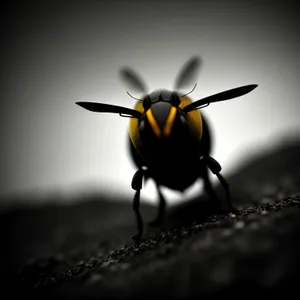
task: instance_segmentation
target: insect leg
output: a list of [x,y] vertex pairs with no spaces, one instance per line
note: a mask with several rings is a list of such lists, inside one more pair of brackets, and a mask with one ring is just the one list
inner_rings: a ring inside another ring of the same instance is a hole
[[236,212],[240,210],[239,209],[234,207],[231,201],[230,191],[229,189],[229,185],[227,181],[225,179],[220,173],[221,169],[222,169],[220,165],[214,158],[210,157],[208,157],[207,161],[207,165],[210,170],[212,171],[212,173],[216,175],[224,189],[225,189],[226,196],[229,207],[232,212]]
[[216,210],[220,210],[221,208],[219,201],[219,197],[218,196],[214,190],[211,182],[209,178],[208,170],[207,166],[203,166],[202,176],[204,183],[204,188],[207,194],[212,202],[213,208]]
[[159,198],[159,202],[158,213],[155,219],[147,224],[149,224],[151,226],[158,226],[162,224],[164,219],[166,204],[165,198],[164,197],[161,192],[159,185],[156,182],[156,187],[158,192]]
[[143,170],[141,169],[140,169],[134,174],[131,185],[134,190],[136,191],[133,200],[133,209],[135,213],[137,222],[138,232],[136,235],[132,236],[132,239],[136,241],[140,240],[141,237],[143,232],[143,223],[141,215],[139,210],[140,198],[140,191],[142,187],[143,174]]

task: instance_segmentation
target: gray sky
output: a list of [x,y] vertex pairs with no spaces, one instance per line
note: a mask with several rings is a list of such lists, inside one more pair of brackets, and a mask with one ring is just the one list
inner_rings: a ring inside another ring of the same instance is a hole
[[[67,195],[83,189],[110,189],[124,195],[132,195],[131,182],[135,169],[131,162],[125,145],[129,120],[112,114],[99,114],[86,111],[75,105],[75,101],[93,101],[133,107],[135,101],[126,95],[126,89],[119,79],[118,74],[119,68],[127,64],[141,74],[151,89],[162,88],[171,89],[177,73],[186,60],[195,55],[200,55],[204,63],[199,75],[197,88],[192,95],[194,100],[245,84],[259,84],[258,88],[246,96],[225,102],[213,104],[203,110],[214,130],[215,140],[213,155],[222,165],[224,175],[234,171],[239,162],[254,151],[270,148],[288,133],[297,133],[300,127],[299,74],[300,70],[297,5],[294,1],[141,1],[27,1],[8,3],[3,20],[2,33],[1,110],[1,197],[34,191],[43,193],[58,191]],[[154,186],[150,181],[144,188],[142,198],[151,201],[157,198]],[[181,196],[165,190],[170,201],[176,201]],[[201,189],[197,183],[185,196]]]

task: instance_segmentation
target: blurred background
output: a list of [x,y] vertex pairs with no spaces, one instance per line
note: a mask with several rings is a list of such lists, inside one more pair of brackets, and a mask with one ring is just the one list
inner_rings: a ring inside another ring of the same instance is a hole
[[[89,112],[75,105],[75,101],[92,101],[134,107],[135,101],[126,94],[126,90],[117,73],[122,66],[129,66],[137,71],[151,89],[163,88],[172,89],[175,77],[182,66],[191,56],[201,56],[203,63],[197,82],[197,87],[191,96],[194,100],[246,84],[259,84],[258,88],[249,94],[234,100],[213,104],[203,110],[212,128],[214,135],[214,146],[212,156],[221,163],[224,175],[234,173],[239,165],[256,153],[273,149],[286,140],[299,136],[300,122],[299,80],[300,70],[297,4],[293,1],[169,1],[165,0],[97,1],[38,1],[8,1],[2,8],[1,45],[1,106],[0,115],[1,155],[0,160],[1,168],[0,195],[1,203],[16,201],[41,201],[50,194],[58,195],[61,201],[75,201],[75,196],[97,192],[132,197],[131,180],[136,170],[129,156],[127,145],[128,119],[112,114],[100,114]],[[201,183],[197,182],[183,195],[164,189],[170,205],[201,191]],[[156,201],[156,193],[153,182],[148,181],[142,192],[142,200],[150,202]]]

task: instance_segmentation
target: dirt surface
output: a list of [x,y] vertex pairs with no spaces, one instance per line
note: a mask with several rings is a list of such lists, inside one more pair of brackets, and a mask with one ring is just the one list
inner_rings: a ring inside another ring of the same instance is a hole
[[[230,292],[231,297],[242,291],[246,296],[255,293],[270,295],[281,291],[290,292],[298,289],[300,254],[300,142],[283,146],[276,151],[254,158],[229,177],[233,200],[241,209],[240,213],[234,214],[225,212],[216,214],[211,208],[207,196],[202,195],[168,210],[166,222],[162,227],[156,228],[147,227],[142,242],[136,243],[129,237],[137,231],[131,204],[123,201],[110,201],[103,196],[95,195],[84,202],[71,205],[47,205],[40,207],[22,207],[2,212],[0,221],[2,241],[1,254],[1,280],[3,287],[12,294],[80,296],[115,296],[119,297],[140,295],[145,296],[161,295],[170,296],[202,296],[207,294],[216,295]],[[142,203],[141,210],[145,222],[149,221],[155,216],[156,208]],[[222,190],[218,185],[217,192],[222,197]]]

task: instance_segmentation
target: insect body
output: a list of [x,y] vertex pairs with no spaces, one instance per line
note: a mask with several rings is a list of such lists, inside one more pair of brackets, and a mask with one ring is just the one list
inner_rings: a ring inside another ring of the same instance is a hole
[[[241,96],[253,90],[258,85],[249,85],[236,88],[198,100],[194,102],[186,94],[182,95],[178,91],[158,90],[148,94],[144,85],[140,78],[130,69],[123,69],[121,73],[124,80],[137,90],[145,94],[136,104],[134,109],[100,103],[86,102],[76,102],[82,107],[91,111],[117,113],[130,116],[129,139],[130,152],[137,168],[132,180],[132,187],[135,191],[133,206],[137,219],[138,233],[132,238],[139,241],[143,232],[143,221],[139,210],[140,194],[143,178],[151,178],[155,181],[159,194],[159,204],[158,215],[151,224],[156,225],[162,223],[165,210],[165,200],[160,191],[160,187],[164,186],[176,191],[183,191],[194,183],[198,178],[202,178],[204,182],[204,188],[212,200],[216,199],[208,174],[208,169],[217,176],[226,193],[228,205],[231,211],[237,211],[231,203],[228,184],[220,173],[221,167],[217,161],[210,156],[211,144],[211,138],[207,122],[200,109],[214,102],[222,101]],[[191,58],[177,76],[176,90],[181,88],[194,77],[199,65],[199,59]]]

